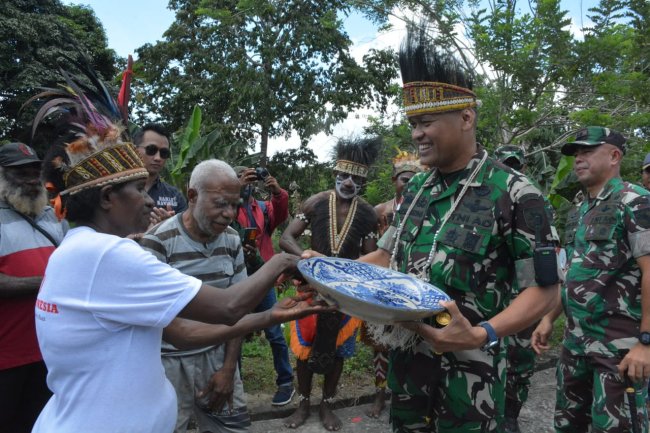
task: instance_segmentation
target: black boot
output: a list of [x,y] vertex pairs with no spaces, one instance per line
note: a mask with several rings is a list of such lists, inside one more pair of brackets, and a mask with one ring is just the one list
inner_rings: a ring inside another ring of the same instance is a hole
[[504,433],[521,433],[518,423],[517,418],[505,417],[504,428]]

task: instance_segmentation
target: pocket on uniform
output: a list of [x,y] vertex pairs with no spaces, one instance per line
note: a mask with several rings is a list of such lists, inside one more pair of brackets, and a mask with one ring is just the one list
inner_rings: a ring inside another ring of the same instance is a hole
[[444,265],[442,269],[445,284],[462,291],[470,291],[481,293],[485,288],[484,278],[485,274],[482,263],[485,258],[491,237],[491,233],[486,230],[465,227],[449,224],[439,234],[438,240],[440,244],[439,253],[444,253]]
[[581,267],[593,269],[610,269],[615,268],[622,264],[625,260],[625,254],[616,236],[616,224],[590,224],[586,226],[584,238],[588,244]]

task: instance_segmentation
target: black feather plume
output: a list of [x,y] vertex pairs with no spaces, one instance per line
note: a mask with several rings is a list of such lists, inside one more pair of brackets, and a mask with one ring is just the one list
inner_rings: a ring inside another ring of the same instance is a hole
[[383,142],[382,138],[377,136],[378,137],[369,137],[353,139],[340,139],[335,146],[336,159],[352,161],[370,167],[374,162],[379,154]]
[[447,51],[437,50],[432,41],[428,36],[426,30],[426,23],[418,26],[410,26],[406,37],[400,46],[399,61],[403,84],[419,81],[441,82],[466,88],[472,90],[473,82],[471,75],[453,55]]

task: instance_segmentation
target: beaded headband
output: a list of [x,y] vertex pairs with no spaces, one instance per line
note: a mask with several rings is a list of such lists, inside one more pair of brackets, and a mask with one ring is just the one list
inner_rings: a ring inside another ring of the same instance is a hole
[[63,196],[68,194],[72,195],[87,189],[125,182],[141,178],[145,178],[149,175],[132,143],[121,143],[103,149],[90,155],[70,168],[63,176],[66,188],[61,194]]
[[352,161],[340,159],[336,161],[336,164],[333,170],[361,177],[366,178],[368,174],[368,167],[365,165],[357,163]]
[[404,172],[412,172],[416,173],[420,172],[424,170],[423,166],[419,163],[419,157],[415,154],[410,153],[406,151],[399,151],[397,155],[393,159],[393,168],[392,175],[395,177]]
[[466,88],[445,83],[440,82],[420,81],[405,83],[403,89],[403,102],[407,116],[445,112],[461,110],[466,108],[475,107],[480,104],[474,92]]

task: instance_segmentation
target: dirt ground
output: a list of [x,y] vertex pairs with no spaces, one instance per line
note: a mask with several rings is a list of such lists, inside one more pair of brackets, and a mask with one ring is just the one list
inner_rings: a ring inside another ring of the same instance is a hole
[[[533,376],[528,400],[522,409],[519,420],[522,433],[553,433],[553,413],[555,401],[555,364],[558,354],[558,350],[552,350],[539,358],[537,364],[537,370]],[[340,389],[338,395],[338,407],[336,413],[343,422],[343,427],[339,432],[346,433],[368,432],[373,433],[390,433],[390,427],[388,423],[387,409],[379,420],[369,419],[365,414],[373,395],[374,389],[369,377],[367,383],[345,383]],[[286,432],[290,431],[283,426],[283,419],[291,414],[297,405],[296,401],[282,408],[272,408],[269,403],[271,396],[266,394],[248,395],[248,404],[253,420],[253,424],[249,433],[263,433]],[[300,433],[326,433],[325,429],[319,423],[317,405],[320,401],[315,390],[312,394],[312,414],[307,424],[296,431]]]
[[[553,433],[553,413],[555,401],[555,364],[559,351],[555,349],[541,356],[537,362],[537,370],[533,376],[528,400],[522,409],[519,420],[522,433]],[[371,419],[364,414],[369,407],[375,390],[370,375],[367,380],[354,382],[346,381],[340,386],[336,401],[336,413],[344,424],[339,433],[391,433],[386,409],[379,419]],[[296,398],[287,406],[276,408],[270,405],[272,394],[261,393],[247,393],[248,406],[253,422],[249,433],[276,433],[293,431],[284,427],[283,420],[293,412],[297,406]],[[295,431],[299,433],[328,433],[320,424],[318,414],[318,406],[320,398],[316,385],[312,394],[312,414],[307,423]],[[198,433],[197,429],[190,429],[187,433]]]

